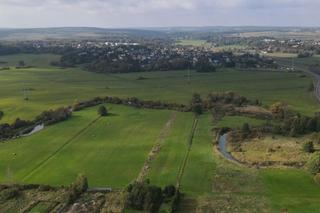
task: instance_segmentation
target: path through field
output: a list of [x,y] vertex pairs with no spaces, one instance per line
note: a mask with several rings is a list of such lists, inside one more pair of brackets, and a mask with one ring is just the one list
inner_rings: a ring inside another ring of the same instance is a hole
[[138,176],[137,180],[138,182],[142,182],[146,179],[145,178],[150,170],[151,167],[150,167],[152,160],[156,158],[157,155],[160,151],[163,143],[168,136],[172,127],[177,116],[177,112],[172,112],[172,113],[169,119],[161,131],[159,137],[158,137],[156,142],[149,153],[147,158]]
[[55,151],[45,159],[33,168],[22,180],[23,181],[27,180],[30,177],[39,169],[48,162],[64,148],[82,134],[99,120],[100,120],[101,117],[99,116],[91,122],[85,127],[79,131],[75,134],[69,139],[64,143]]
[[181,166],[179,170],[177,179],[176,188],[179,189],[181,184],[181,182],[184,172],[186,166],[188,161],[189,156],[191,149],[194,136],[196,128],[197,128],[198,122],[198,118],[195,118],[193,122],[193,124],[189,139],[188,140],[188,149],[185,156]]
[[314,91],[317,101],[320,102],[320,68],[314,66],[310,66],[312,67],[309,67],[309,71],[308,72],[312,75],[314,76]]

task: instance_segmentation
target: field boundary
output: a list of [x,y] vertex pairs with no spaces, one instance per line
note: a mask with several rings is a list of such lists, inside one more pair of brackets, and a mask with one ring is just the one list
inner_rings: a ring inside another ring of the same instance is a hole
[[64,143],[55,151],[45,159],[36,166],[26,175],[24,177],[22,180],[23,181],[27,180],[30,176],[34,174],[38,169],[50,160],[57,154],[65,147],[68,145],[75,139],[83,133],[88,129],[94,124],[100,120],[101,118],[101,116],[98,117],[89,123],[89,124],[79,131],[73,136]]
[[177,115],[177,112],[172,112],[169,119],[166,123],[164,127],[162,129],[156,141],[156,142],[149,153],[147,158],[140,172],[136,181],[141,182],[143,182],[151,168],[151,163],[157,156],[161,150],[161,148],[165,140],[168,136],[176,119]]
[[190,135],[187,142],[188,143],[187,146],[188,146],[187,151],[184,158],[182,163],[179,169],[177,179],[176,185],[176,189],[179,190],[181,185],[181,182],[189,157],[193,142],[194,135],[198,124],[198,118],[194,118],[194,119]]

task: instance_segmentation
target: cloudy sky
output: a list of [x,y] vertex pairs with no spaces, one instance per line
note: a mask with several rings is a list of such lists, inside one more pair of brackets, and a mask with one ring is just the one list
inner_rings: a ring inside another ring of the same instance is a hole
[[0,0],[0,28],[7,27],[44,27],[77,26],[114,27],[112,28],[123,27],[194,26],[258,26],[320,26],[320,15],[319,11],[320,5],[320,0]]

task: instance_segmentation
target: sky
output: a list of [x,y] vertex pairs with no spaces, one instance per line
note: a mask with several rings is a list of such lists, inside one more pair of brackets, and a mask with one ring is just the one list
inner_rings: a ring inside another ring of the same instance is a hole
[[80,26],[112,28],[145,27],[199,26],[320,26],[320,13],[318,12],[320,7],[320,0],[0,0],[0,28],[22,28],[45,27]]

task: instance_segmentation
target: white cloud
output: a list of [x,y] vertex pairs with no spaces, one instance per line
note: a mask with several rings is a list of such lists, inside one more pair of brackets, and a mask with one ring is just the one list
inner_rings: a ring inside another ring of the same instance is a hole
[[[281,23],[285,25],[295,25],[295,23],[303,23],[306,25],[313,25],[317,24],[316,19],[320,17],[316,11],[320,6],[320,0],[0,0],[0,27],[17,26],[59,26],[72,25],[83,26],[87,25],[94,26],[110,26],[114,27],[125,26],[161,26],[184,25],[262,25],[266,24],[266,20],[273,25],[277,25]],[[308,17],[294,17],[298,14],[306,14]],[[312,15],[317,17],[311,18]]]

